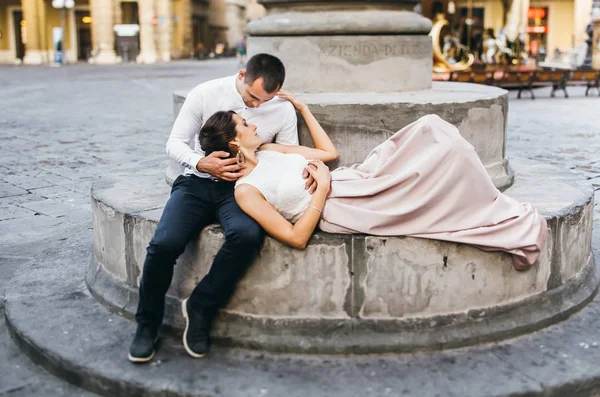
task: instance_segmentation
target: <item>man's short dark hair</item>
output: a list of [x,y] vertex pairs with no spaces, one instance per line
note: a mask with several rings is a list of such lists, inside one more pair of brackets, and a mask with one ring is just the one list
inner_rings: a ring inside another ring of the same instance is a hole
[[281,88],[285,79],[285,68],[282,62],[276,57],[272,55],[261,53],[262,54],[257,54],[250,58],[246,65],[245,83],[252,84],[257,79],[263,77],[263,88],[268,93],[272,93]]

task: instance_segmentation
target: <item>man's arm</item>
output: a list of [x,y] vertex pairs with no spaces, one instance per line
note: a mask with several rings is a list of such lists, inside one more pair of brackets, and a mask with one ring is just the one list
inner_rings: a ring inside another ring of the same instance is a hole
[[288,101],[285,105],[285,115],[284,120],[281,131],[278,132],[275,139],[275,143],[286,145],[299,145],[297,123],[298,125],[296,112],[293,105]]
[[175,121],[170,135],[166,145],[166,150],[169,156],[180,164],[189,169],[194,169],[203,157],[201,154],[194,152],[190,144],[195,138],[196,134],[198,134],[202,125],[203,97],[202,92],[200,87],[196,87],[188,95]]
[[169,156],[180,164],[189,169],[196,169],[201,172],[207,173],[221,179],[229,181],[236,181],[240,175],[237,171],[241,169],[236,163],[236,160],[229,158],[229,153],[223,152],[215,152],[206,157],[194,151],[190,145],[200,130],[203,124],[203,102],[204,98],[202,90],[199,85],[189,93],[176,119],[166,145],[166,149]]

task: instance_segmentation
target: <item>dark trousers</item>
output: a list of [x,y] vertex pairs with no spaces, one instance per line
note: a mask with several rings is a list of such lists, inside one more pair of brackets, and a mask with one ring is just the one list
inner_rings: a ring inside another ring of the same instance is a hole
[[265,235],[261,227],[240,209],[235,201],[233,193],[234,183],[211,180],[194,176],[179,176],[174,182],[169,200],[166,205],[154,235],[148,246],[139,289],[139,302],[136,319],[139,324],[157,327],[162,323],[164,312],[165,296],[170,285],[176,260],[183,252],[188,242],[197,235],[206,226],[216,220],[222,225],[226,238],[225,242],[215,257],[209,272],[194,289],[190,298],[190,307],[195,310],[201,310],[210,315],[214,315],[220,307],[227,303],[235,288],[237,281],[243,276],[260,249]]

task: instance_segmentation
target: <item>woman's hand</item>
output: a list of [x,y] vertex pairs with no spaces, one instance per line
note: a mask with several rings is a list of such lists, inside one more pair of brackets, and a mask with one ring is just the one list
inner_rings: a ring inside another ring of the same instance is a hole
[[296,110],[300,111],[301,112],[308,109],[308,106],[303,102],[294,97],[293,95],[286,91],[282,90],[280,90],[277,94],[277,96],[283,99],[287,100],[292,103]]
[[324,191],[329,192],[331,180],[331,176],[329,168],[320,160],[309,160],[309,164],[307,165],[306,169],[317,185],[317,189],[320,189]]

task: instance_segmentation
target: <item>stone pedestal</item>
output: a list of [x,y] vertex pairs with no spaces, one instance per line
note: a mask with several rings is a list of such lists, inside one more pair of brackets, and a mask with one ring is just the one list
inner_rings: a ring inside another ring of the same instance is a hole
[[349,10],[345,11],[324,11],[314,14],[299,12],[288,12],[270,15],[248,24],[248,40],[249,56],[263,52],[278,56],[284,63],[287,69],[285,88],[296,93],[351,93],[374,92],[378,93],[421,90],[431,88],[432,52],[431,40],[427,35],[431,27],[431,21],[417,14],[406,11],[373,11]]

